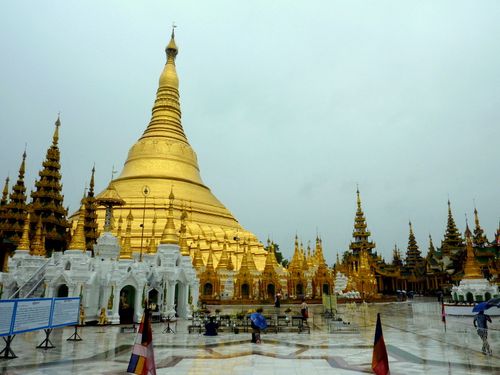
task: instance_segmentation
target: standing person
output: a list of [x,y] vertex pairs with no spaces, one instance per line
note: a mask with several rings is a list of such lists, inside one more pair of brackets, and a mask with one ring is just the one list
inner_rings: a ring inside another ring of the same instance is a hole
[[281,295],[279,291],[275,296],[275,302],[274,306],[277,308],[280,308],[280,305]]
[[309,316],[308,313],[308,306],[304,298],[302,301],[301,307],[301,311],[302,321],[303,323],[307,324],[307,320]]
[[477,332],[483,343],[482,348],[483,354],[488,355],[492,355],[492,351],[488,342],[487,337],[488,333],[487,322],[493,323],[489,315],[484,314],[484,311],[480,311],[474,318],[473,324],[476,329],[477,327]]

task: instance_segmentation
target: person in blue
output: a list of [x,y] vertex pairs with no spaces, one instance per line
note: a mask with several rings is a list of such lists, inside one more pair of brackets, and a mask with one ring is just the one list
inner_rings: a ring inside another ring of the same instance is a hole
[[262,330],[267,328],[267,324],[266,320],[263,316],[262,314],[263,310],[262,308],[258,308],[254,314],[253,312],[250,316],[250,320],[252,331],[252,337],[251,342],[253,343],[260,344],[261,342],[260,334]]
[[493,323],[489,315],[484,314],[484,311],[480,311],[474,318],[473,324],[476,329],[477,327],[477,332],[482,341],[483,345],[482,346],[482,350],[483,354],[488,355],[492,355],[492,351],[489,344],[487,339],[488,333],[488,329],[487,324],[488,322]]
[[215,321],[215,317],[211,316],[209,319],[209,323],[208,321],[205,325],[205,331],[204,335],[207,336],[217,336],[218,334],[217,330],[219,326]]

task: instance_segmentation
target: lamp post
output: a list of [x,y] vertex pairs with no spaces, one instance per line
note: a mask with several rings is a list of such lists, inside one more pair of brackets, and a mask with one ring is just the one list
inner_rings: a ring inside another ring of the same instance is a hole
[[143,212],[142,222],[141,227],[141,239],[140,252],[140,256],[139,261],[142,262],[143,256],[143,249],[144,229],[145,219],[146,201],[147,197],[150,193],[150,189],[146,184],[142,189],[142,193],[144,197]]

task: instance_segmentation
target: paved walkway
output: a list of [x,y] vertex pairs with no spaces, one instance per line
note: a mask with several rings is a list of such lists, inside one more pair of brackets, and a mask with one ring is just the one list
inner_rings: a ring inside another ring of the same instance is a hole
[[[434,302],[425,302],[417,300],[409,303],[374,304],[356,307],[343,306],[339,309],[343,318],[352,324],[330,333],[326,322],[319,315],[320,307],[311,307],[311,333],[270,333],[262,335],[263,343],[259,345],[250,343],[250,333],[223,333],[216,337],[207,337],[197,334],[188,334],[187,329],[188,322],[179,322],[175,334],[162,334],[164,324],[154,324],[154,345],[158,374],[306,374],[355,374],[370,373],[376,313],[381,312],[384,337],[389,355],[391,374],[500,374],[500,320],[494,321],[490,333],[489,341],[493,349],[493,356],[486,356],[481,353],[481,341],[472,328],[472,318],[447,318],[447,330],[445,334],[440,314],[440,306]],[[34,349],[43,339],[43,331],[19,335],[14,339],[13,348],[18,358],[13,360],[0,360],[0,374],[124,374],[130,357],[131,345],[135,338],[135,333],[120,333],[120,326],[104,327],[85,327],[81,332],[82,342],[69,342],[65,340],[73,333],[71,328],[54,330],[51,339],[56,348],[48,350]]]

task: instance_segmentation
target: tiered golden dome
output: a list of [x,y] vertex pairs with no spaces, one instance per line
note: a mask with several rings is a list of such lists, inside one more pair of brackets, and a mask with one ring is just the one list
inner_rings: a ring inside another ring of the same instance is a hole
[[[183,206],[187,208],[186,239],[189,246],[196,249],[198,235],[204,245],[210,238],[215,237],[217,245],[213,255],[215,266],[220,258],[225,235],[229,240],[227,245],[234,257],[233,262],[240,265],[244,248],[239,244],[246,240],[255,256],[255,261],[259,270],[264,268],[266,252],[254,234],[244,229],[229,211],[212,193],[202,181],[196,155],[189,143],[182,127],[178,87],[179,83],[174,61],[178,51],[173,34],[166,49],[167,61],[159,79],[159,84],[150,122],[140,139],[132,146],[120,175],[111,182],[118,195],[126,202],[122,208],[124,213],[130,210],[136,219],[132,224],[131,237],[131,244],[134,252],[140,252],[142,232],[141,228],[144,206],[145,212],[143,244],[151,235],[153,218],[157,213],[157,227],[163,228],[166,222],[169,192],[173,189],[176,198],[173,204],[173,214],[176,231],[180,229],[180,219]],[[99,230],[103,228],[104,216],[104,208],[100,207],[98,211]],[[209,248],[201,245],[203,261],[207,261]],[[149,193],[145,197],[143,192],[146,185]],[[116,218],[121,213],[115,213]]]

